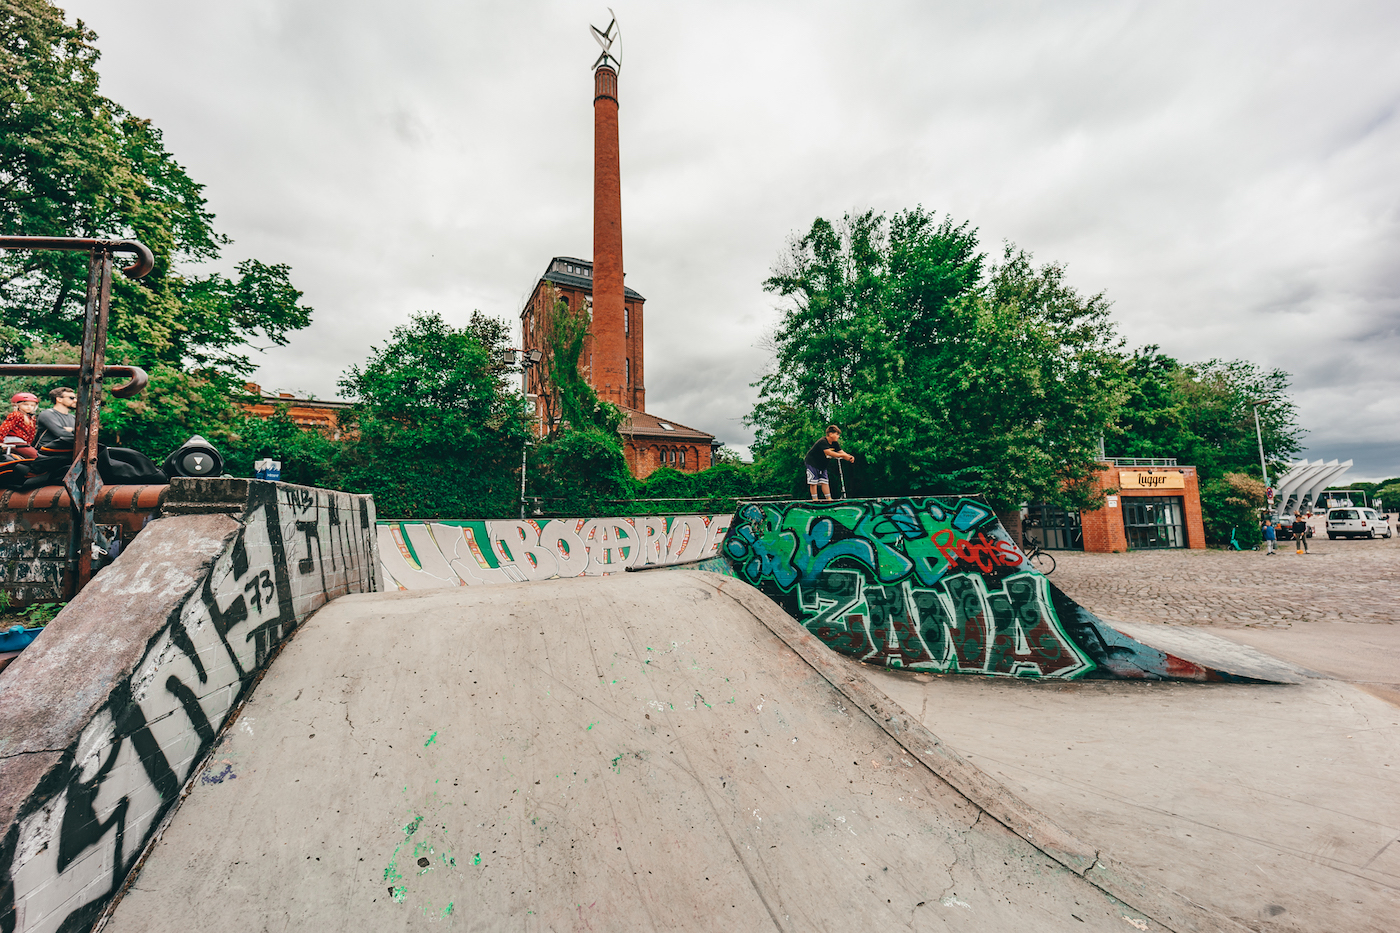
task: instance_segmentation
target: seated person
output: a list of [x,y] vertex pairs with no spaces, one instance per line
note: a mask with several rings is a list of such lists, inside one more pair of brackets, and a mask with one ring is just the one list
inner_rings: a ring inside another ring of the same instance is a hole
[[38,456],[34,443],[38,427],[35,415],[39,402],[38,396],[28,392],[20,392],[11,397],[12,411],[0,424],[0,443],[11,458],[32,459]]
[[38,434],[36,447],[41,448],[57,442],[73,442],[77,416],[73,413],[77,403],[77,394],[72,388],[60,387],[50,391],[49,395],[53,403],[53,407],[37,414]]

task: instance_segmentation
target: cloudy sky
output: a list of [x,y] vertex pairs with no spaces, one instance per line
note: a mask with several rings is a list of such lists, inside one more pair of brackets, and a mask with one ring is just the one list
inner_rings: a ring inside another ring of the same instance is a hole
[[[751,438],[743,425],[777,311],[760,284],[790,235],[820,216],[921,205],[975,225],[990,252],[1008,240],[1067,267],[1073,285],[1111,298],[1120,330],[1132,345],[1155,343],[1180,359],[1245,358],[1291,371],[1309,456],[1357,460],[1352,479],[1400,476],[1400,9],[1392,3],[1055,2],[613,2],[624,29],[620,108],[627,282],[647,297],[647,408],[741,446]],[[460,323],[476,308],[512,321],[552,255],[591,256],[592,24],[606,25],[605,1],[477,3],[443,0],[248,0],[219,4],[169,0],[57,0],[98,32],[105,93],[160,126],[234,242],[224,258],[287,262],[316,312],[314,325],[260,358],[263,387],[334,398],[337,376],[417,310],[435,310]]]

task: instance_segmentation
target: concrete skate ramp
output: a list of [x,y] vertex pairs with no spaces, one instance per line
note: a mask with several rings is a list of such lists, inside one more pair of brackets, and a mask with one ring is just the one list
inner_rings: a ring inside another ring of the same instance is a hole
[[958,756],[754,589],[731,578],[695,571],[670,572],[342,597],[304,623],[214,752],[106,929],[115,932],[164,930],[400,930],[439,926],[478,930],[862,930],[883,928],[1005,930],[1239,929],[1124,868],[1063,832]]
[[1226,667],[1216,667],[1139,641],[1110,626],[1062,592],[1032,567],[986,503],[976,498],[910,498],[745,504],[735,515],[718,559],[703,566],[730,574],[760,589],[832,650],[883,667],[934,673],[978,674],[1033,679],[1130,679],[1244,682],[1272,680],[1276,667],[1254,664],[1237,653]]

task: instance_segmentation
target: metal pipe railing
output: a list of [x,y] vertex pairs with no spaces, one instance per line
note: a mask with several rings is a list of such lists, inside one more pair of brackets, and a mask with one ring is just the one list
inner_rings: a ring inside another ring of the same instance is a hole
[[[127,376],[129,381],[121,385],[108,389],[116,398],[132,398],[148,385],[149,379],[148,374],[140,367],[124,365],[104,365],[103,370],[104,379],[107,375]],[[0,376],[80,376],[82,368],[80,364],[0,364]]]
[[[134,254],[135,262],[121,271],[132,280],[148,274],[154,267],[154,255],[148,247],[134,240],[64,237],[0,236],[0,249],[83,251],[89,252],[89,269],[80,364],[10,364],[0,368],[0,375],[76,375],[78,402],[75,425],[73,459],[63,479],[72,503],[72,510],[65,589],[70,599],[88,582],[92,573],[92,549],[96,537],[95,508],[102,481],[97,470],[102,381],[107,368],[104,362],[110,305],[112,258],[117,253]],[[121,397],[130,397],[146,385],[147,375],[137,367],[114,366],[109,369],[129,377],[129,382],[113,391]]]

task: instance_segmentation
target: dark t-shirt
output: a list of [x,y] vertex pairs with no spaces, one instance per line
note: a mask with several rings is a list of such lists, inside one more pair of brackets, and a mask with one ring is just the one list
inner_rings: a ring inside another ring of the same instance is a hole
[[809,467],[818,471],[824,471],[829,468],[830,460],[825,453],[828,449],[836,451],[842,450],[839,442],[832,443],[823,436],[809,451],[803,461]]
[[73,440],[76,418],[74,413],[63,413],[51,408],[42,411],[37,414],[38,434],[35,446],[40,447],[57,440]]

